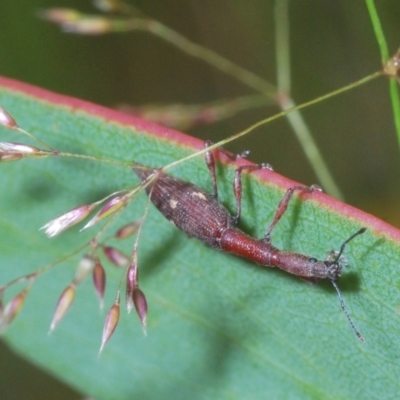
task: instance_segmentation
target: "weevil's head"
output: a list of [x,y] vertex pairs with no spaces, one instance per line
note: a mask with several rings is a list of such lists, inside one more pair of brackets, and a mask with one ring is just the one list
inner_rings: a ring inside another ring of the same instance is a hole
[[326,260],[324,263],[326,266],[328,271],[327,272],[327,278],[328,278],[335,281],[341,276],[342,270],[348,266],[348,262],[347,260],[340,252],[336,251],[330,251]]
[[340,291],[336,281],[340,276],[343,268],[347,266],[347,261],[342,255],[343,252],[347,243],[353,239],[357,236],[365,232],[367,228],[362,228],[347,239],[341,246],[340,250],[337,252],[330,252],[326,261],[325,260],[325,264],[328,270],[327,276],[330,280],[338,295],[340,302],[341,307],[351,327],[356,335],[361,342],[364,338],[356,327],[346,307]]
[[357,236],[365,232],[367,228],[362,228],[355,233],[346,240],[342,244],[339,251],[332,251],[328,253],[327,261],[324,262],[328,270],[327,277],[332,281],[336,281],[340,276],[343,269],[348,266],[348,260],[343,256],[343,252],[348,242],[349,242]]

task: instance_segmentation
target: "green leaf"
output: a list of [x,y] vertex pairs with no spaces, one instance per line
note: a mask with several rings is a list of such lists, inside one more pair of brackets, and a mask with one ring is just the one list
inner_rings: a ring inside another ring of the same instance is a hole
[[[349,311],[366,340],[360,343],[349,326],[333,288],[327,283],[310,285],[283,272],[257,266],[247,261],[214,250],[178,231],[151,206],[139,246],[141,288],[146,294],[149,306],[147,337],[143,335],[138,317],[122,312],[119,326],[99,359],[98,354],[105,315],[115,298],[122,271],[107,265],[106,311],[99,312],[97,298],[90,279],[78,287],[74,305],[52,334],[47,333],[58,297],[71,280],[82,253],[38,278],[22,311],[3,337],[14,350],[86,394],[99,399],[185,399],[189,398],[208,399],[313,398],[317,399],[374,398],[396,398],[399,392],[400,323],[399,318],[399,232],[375,218],[318,193],[295,199],[271,236],[277,247],[324,259],[328,250],[338,250],[342,242],[363,225],[368,231],[348,244],[345,253],[351,267],[338,282]],[[52,240],[37,230],[54,217],[79,205],[94,201],[118,189],[133,186],[139,182],[130,169],[94,161],[70,158],[50,157],[1,164],[0,284],[66,256],[97,233],[96,226],[79,234],[79,225]],[[152,166],[162,166],[202,147],[198,140],[96,106],[4,79],[0,83],[0,103],[17,121],[19,125],[59,150],[129,162],[133,160]],[[294,183],[276,174],[266,172],[245,180],[241,228],[256,237],[262,236],[285,189]],[[209,175],[202,159],[198,157],[180,165],[173,173],[204,188],[211,188]],[[231,210],[235,209],[231,187],[234,166],[219,169],[221,199]],[[119,223],[138,219],[143,213],[147,199],[142,193],[124,213]],[[33,144],[29,139],[2,127],[0,140]],[[126,242],[125,252],[132,245]]]

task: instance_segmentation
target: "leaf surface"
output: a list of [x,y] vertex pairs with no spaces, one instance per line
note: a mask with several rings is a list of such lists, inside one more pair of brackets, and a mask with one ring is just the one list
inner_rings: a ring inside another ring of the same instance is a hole
[[[47,334],[58,297],[72,279],[81,254],[40,277],[29,294],[26,304],[3,338],[16,351],[81,391],[98,399],[211,399],[310,398],[315,399],[396,398],[399,392],[400,326],[399,232],[375,218],[318,193],[295,199],[273,233],[272,240],[276,246],[324,259],[329,250],[338,250],[343,241],[363,225],[368,229],[366,233],[350,242],[345,252],[351,268],[345,271],[339,283],[348,309],[366,340],[360,343],[349,327],[333,288],[327,283],[311,285],[279,271],[259,267],[247,261],[211,249],[174,228],[151,206],[139,246],[141,285],[149,304],[148,335],[144,337],[137,316],[122,312],[119,326],[101,356],[97,357],[106,311],[113,303],[122,272],[107,265],[106,310],[99,313],[97,298],[90,279],[78,288],[74,305],[53,333]],[[139,183],[130,169],[88,160],[54,157],[1,164],[0,284],[65,256],[87,241],[97,232],[95,227],[79,234],[80,225],[52,240],[37,230],[54,217],[79,205],[94,201],[112,192]],[[127,161],[134,160],[149,166],[163,166],[203,147],[199,140],[97,106],[5,79],[0,79],[0,104],[17,120],[18,124],[59,150]],[[245,179],[241,228],[256,237],[262,236],[285,189],[294,183],[276,174],[265,171]],[[206,189],[212,188],[202,157],[188,161],[173,170],[174,174]],[[232,211],[234,206],[231,184],[234,169],[232,165],[218,168],[221,199]],[[122,215],[119,224],[140,218],[147,201],[142,193]],[[1,127],[1,140],[34,144],[27,138]],[[124,250],[128,253],[131,243],[126,243]]]

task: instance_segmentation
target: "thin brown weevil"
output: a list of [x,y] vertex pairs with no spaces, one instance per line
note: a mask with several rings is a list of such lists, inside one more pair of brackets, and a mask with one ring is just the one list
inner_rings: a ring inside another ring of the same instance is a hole
[[273,246],[271,242],[271,233],[287,209],[291,198],[295,192],[311,192],[318,187],[296,186],[289,188],[277,207],[274,217],[267,229],[263,238],[257,239],[246,234],[236,226],[241,214],[242,180],[242,174],[244,170],[251,171],[270,167],[266,164],[258,165],[245,165],[238,168],[235,173],[233,188],[236,201],[236,215],[232,216],[228,210],[216,199],[218,195],[215,168],[215,162],[212,152],[208,151],[205,158],[212,177],[214,193],[211,195],[192,183],[170,176],[161,170],[144,168],[138,163],[133,169],[142,181],[157,173],[156,180],[145,188],[152,202],[165,217],[190,237],[194,237],[214,248],[246,258],[260,265],[267,267],[277,267],[306,281],[315,283],[322,279],[330,280],[338,295],[342,309],[355,333],[360,340],[365,340],[355,326],[348,312],[336,281],[340,277],[342,269],[345,265],[342,255],[347,244],[357,236],[365,232],[366,228],[362,228],[344,241],[337,253],[332,252],[328,259],[324,261],[305,255],[289,251],[281,250]]

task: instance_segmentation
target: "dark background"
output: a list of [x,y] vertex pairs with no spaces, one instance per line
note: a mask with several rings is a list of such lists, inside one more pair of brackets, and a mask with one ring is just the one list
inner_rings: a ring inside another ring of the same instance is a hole
[[[87,37],[63,33],[56,27],[37,18],[38,10],[49,7],[69,7],[88,12],[96,12],[89,1],[37,0],[26,1],[16,0],[2,3],[0,10],[0,74],[111,107],[121,102],[136,105],[151,103],[199,103],[254,93],[249,88],[200,61],[191,58],[159,39],[143,32]],[[336,181],[344,194],[346,201],[395,225],[400,226],[399,201],[399,147],[396,138],[386,78],[382,78],[305,110],[303,114]],[[365,3],[342,0],[292,1],[290,9],[291,39],[292,95],[297,105],[357,80],[381,68],[380,55]],[[273,2],[265,0],[239,1],[184,0],[168,1],[130,1],[148,14],[196,42],[208,47],[274,84],[276,75],[274,37]],[[306,184],[318,182],[287,122],[282,119],[261,128],[230,146],[234,152],[250,148],[252,161],[271,163],[277,172]],[[6,348],[0,347],[0,391],[2,399],[73,399],[79,396],[13,355]],[[216,124],[193,128],[189,134],[217,142],[278,111],[276,107],[245,112]],[[379,1],[378,8],[391,53],[395,52],[400,44],[400,2]]]

